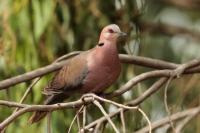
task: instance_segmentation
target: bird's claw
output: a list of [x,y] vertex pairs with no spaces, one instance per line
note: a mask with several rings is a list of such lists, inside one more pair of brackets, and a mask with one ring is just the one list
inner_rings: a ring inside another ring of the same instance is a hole
[[83,103],[86,103],[86,98],[92,98],[92,102],[93,101],[95,100],[94,95],[93,93],[86,93],[88,94],[84,94],[81,98],[81,101],[82,99]]

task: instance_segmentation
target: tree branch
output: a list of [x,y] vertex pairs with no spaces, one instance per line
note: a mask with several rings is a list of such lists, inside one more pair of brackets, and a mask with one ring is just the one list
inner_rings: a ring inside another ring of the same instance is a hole
[[65,103],[61,103],[50,105],[34,105],[22,104],[15,102],[0,100],[0,105],[2,105],[10,107],[16,107],[23,108],[18,111],[10,115],[7,119],[0,123],[0,131],[8,125],[17,118],[23,114],[27,112],[40,111],[52,111],[65,108],[73,108],[78,107],[84,104],[91,103],[93,100],[93,98],[89,97],[87,98],[85,98],[84,101],[80,99],[76,101],[72,102]]
[[[172,121],[176,121],[186,117],[192,115],[196,113],[200,113],[200,106],[193,108],[185,110],[186,111],[179,112],[174,114],[170,116]],[[156,121],[152,123],[152,130],[154,130],[163,126],[167,124],[169,124],[169,118],[168,116],[164,118]],[[147,133],[149,129],[149,127],[147,126],[135,132],[136,133]]]

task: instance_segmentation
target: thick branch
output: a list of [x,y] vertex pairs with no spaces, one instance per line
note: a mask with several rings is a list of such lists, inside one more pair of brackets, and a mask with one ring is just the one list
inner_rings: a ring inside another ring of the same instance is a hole
[[143,57],[132,55],[131,56],[126,54],[120,54],[119,56],[122,63],[133,64],[142,66],[147,67],[158,69],[174,69],[180,65],[178,64],[169,62],[157,59],[147,58],[149,57]]
[[11,86],[18,84],[22,82],[24,82],[35,78],[38,77],[42,76],[51,72],[53,72],[60,69],[60,68],[66,64],[67,64],[67,61],[61,61],[63,62],[56,63],[40,68],[30,72],[28,72],[24,74],[17,76],[4,80],[0,82],[0,89],[4,89]]
[[67,61],[68,60],[63,60],[66,59],[70,58],[80,53],[79,51],[74,51],[76,52],[72,52],[61,57],[57,59],[51,64],[47,66],[40,68],[37,69],[30,72],[24,73],[26,74],[22,74],[18,76],[17,76],[1,81],[0,82],[0,90],[12,86],[16,84],[30,80],[44,75],[57,70],[61,68],[62,66],[66,65]]

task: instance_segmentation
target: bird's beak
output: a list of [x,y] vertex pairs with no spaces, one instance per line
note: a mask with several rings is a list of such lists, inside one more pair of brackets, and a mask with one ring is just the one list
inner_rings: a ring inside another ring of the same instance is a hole
[[127,35],[127,33],[123,32],[118,32],[119,36],[122,37],[126,37]]

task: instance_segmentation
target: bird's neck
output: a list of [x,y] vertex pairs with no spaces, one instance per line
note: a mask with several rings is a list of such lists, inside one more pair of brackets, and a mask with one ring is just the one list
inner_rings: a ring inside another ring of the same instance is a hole
[[95,53],[94,57],[95,55],[97,60],[105,62],[107,65],[107,63],[111,63],[115,62],[119,60],[118,54],[117,45],[112,42],[103,42],[105,43],[104,45],[100,47],[98,45],[96,48],[96,55]]
[[103,66],[115,69],[115,70],[119,70],[120,68],[120,62],[117,49],[116,44],[105,44],[101,47],[97,46],[90,51],[87,58],[87,62],[88,68],[93,69],[93,68],[96,69],[100,67],[98,66]]

